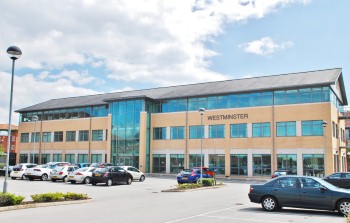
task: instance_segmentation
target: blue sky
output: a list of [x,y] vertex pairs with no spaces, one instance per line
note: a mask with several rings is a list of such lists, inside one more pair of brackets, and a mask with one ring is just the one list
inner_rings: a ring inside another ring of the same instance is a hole
[[[10,88],[11,61],[6,54],[6,49],[13,44],[22,49],[23,55],[16,63],[13,109],[15,110],[55,98],[70,97],[93,94],[204,82],[335,68],[342,68],[347,92],[350,85],[349,42],[350,1],[346,0],[166,0],[106,0],[102,2],[93,0],[37,1],[20,0],[16,1],[2,1],[0,12],[0,49],[4,52],[0,54],[0,123],[7,123]],[[14,114],[13,123],[18,123],[18,114]]]

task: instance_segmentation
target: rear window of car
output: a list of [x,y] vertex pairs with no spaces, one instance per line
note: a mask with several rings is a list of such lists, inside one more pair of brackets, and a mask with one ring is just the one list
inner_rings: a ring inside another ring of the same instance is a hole
[[64,167],[56,167],[55,169],[56,171],[60,171],[64,169]]
[[192,172],[192,170],[190,169],[186,169],[182,170],[182,173],[185,174],[191,174]]
[[85,172],[88,168],[88,167],[84,167],[79,169],[76,171]]
[[97,173],[105,173],[107,170],[107,168],[96,168],[94,172]]
[[22,165],[15,165],[14,168],[22,168]]
[[47,168],[49,166],[47,165],[38,165],[35,167],[40,168]]

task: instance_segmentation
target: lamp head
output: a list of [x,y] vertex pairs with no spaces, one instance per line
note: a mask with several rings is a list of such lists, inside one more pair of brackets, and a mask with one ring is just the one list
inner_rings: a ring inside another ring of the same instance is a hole
[[20,57],[22,54],[22,52],[20,48],[16,46],[11,46],[7,49],[7,53],[12,60],[16,60],[16,59],[20,58]]
[[325,121],[322,122],[323,127],[326,127],[328,123]]
[[32,119],[34,122],[38,121],[38,116],[33,116]]
[[203,108],[201,108],[197,111],[199,111],[202,116],[205,112],[205,109]]

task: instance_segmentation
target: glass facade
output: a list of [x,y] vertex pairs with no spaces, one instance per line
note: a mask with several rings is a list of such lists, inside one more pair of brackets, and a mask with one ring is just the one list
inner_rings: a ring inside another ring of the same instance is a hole
[[20,154],[19,163],[27,163],[28,161],[28,154]]
[[42,141],[43,142],[51,142],[51,132],[43,132]]
[[178,173],[182,170],[184,169],[184,154],[171,154],[170,157],[170,172],[173,173]]
[[144,101],[140,100],[129,100],[127,101],[120,101],[111,103],[112,122],[111,149],[111,162],[116,165],[130,165],[139,168],[139,152],[140,130],[140,112],[144,110]]
[[156,140],[165,140],[166,138],[166,128],[164,127],[157,127],[153,128],[153,139]]
[[66,134],[66,142],[72,142],[76,141],[76,131],[67,131]]
[[35,132],[37,133],[32,133],[31,136],[31,142],[40,142],[40,132]]
[[79,131],[79,136],[78,140],[81,141],[89,141],[89,131],[87,130],[83,130]]
[[230,167],[231,175],[246,175],[248,174],[247,165],[248,163],[247,154],[231,154],[230,159]]
[[41,154],[41,163],[44,164],[50,162],[50,154]]
[[223,154],[209,154],[209,168],[212,168],[210,169],[215,170],[215,174],[225,174],[225,155]]
[[78,163],[87,163],[89,159],[88,158],[88,154],[78,154]]
[[21,133],[20,142],[23,143],[28,143],[29,141],[29,133]]
[[153,154],[153,173],[165,173],[166,171],[166,155],[164,154]]
[[283,137],[292,136],[296,136],[296,122],[292,121],[293,122],[277,122],[276,129],[276,133],[277,137]]
[[170,127],[170,139],[184,139],[185,137],[185,130],[184,126],[177,126],[175,127]]
[[189,129],[190,130],[189,133],[189,138],[192,139],[197,139],[204,138],[204,126],[202,125],[198,125],[200,126],[190,126]]
[[68,163],[74,164],[75,162],[75,154],[65,154],[65,162],[70,162]]
[[241,124],[231,124],[230,126],[230,130],[231,138],[246,138],[247,136],[247,124],[245,123]]
[[252,136],[255,137],[269,137],[271,136],[270,125],[272,124],[268,123],[253,123],[252,128],[253,128],[253,132]]
[[92,130],[92,141],[103,141],[103,130]]
[[297,174],[297,155],[295,154],[278,154],[277,157],[277,169],[290,170],[292,170],[293,174]]
[[51,161],[56,162],[62,162],[62,154],[53,154],[53,160]]
[[271,155],[269,154],[253,154],[253,175],[271,175]]
[[91,163],[101,163],[102,161],[102,154],[91,154]]
[[63,142],[63,132],[61,131],[57,131],[59,132],[54,132],[54,142]]
[[202,166],[201,163],[201,154],[190,154],[189,157],[189,168],[204,166],[204,153],[202,156]]
[[303,175],[310,176],[323,177],[324,175],[324,155],[322,154],[304,154],[303,157]]

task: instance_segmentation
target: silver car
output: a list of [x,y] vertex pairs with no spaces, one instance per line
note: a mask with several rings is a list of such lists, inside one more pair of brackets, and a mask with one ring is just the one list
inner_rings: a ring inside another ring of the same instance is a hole
[[81,168],[69,173],[68,175],[67,182],[71,182],[73,184],[77,183],[81,183],[90,184],[91,180],[92,172],[97,168],[95,167],[85,167]]
[[75,166],[71,166],[65,165],[67,166],[59,166],[54,169],[50,172],[50,177],[52,182],[57,182],[55,181],[60,180],[66,182],[67,182],[68,173],[72,172],[78,169],[79,168]]

